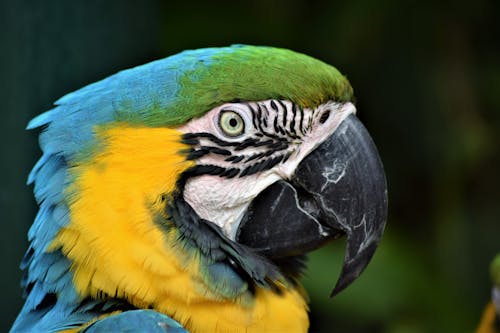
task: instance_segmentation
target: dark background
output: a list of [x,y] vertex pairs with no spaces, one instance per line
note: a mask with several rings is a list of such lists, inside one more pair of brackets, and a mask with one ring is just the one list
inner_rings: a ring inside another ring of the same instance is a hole
[[342,244],[314,253],[305,283],[312,297],[312,331],[413,333],[422,332],[472,332],[489,295],[488,263],[500,248],[500,175],[499,138],[500,120],[500,1],[437,1],[353,0],[347,1],[265,0],[241,2],[187,1],[172,3],[165,1],[7,1],[0,2],[0,98],[1,170],[0,204],[2,273],[1,278],[0,332],[8,329],[22,304],[18,265],[27,247],[26,234],[36,212],[31,190],[25,183],[28,172],[39,155],[35,133],[23,131],[29,119],[50,107],[52,102],[64,94],[123,69],[176,53],[184,49],[240,43],[279,46],[304,52],[334,65],[350,79],[357,97],[358,114],[371,133],[379,149],[387,172],[390,202],[389,219],[384,239],[370,266],[354,285],[333,300],[327,297],[337,277],[343,253]]

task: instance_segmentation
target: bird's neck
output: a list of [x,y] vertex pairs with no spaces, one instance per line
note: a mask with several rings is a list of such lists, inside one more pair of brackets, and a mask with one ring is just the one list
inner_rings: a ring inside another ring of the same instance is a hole
[[300,292],[295,288],[283,289],[280,294],[266,288],[244,289],[233,295],[231,290],[217,289],[207,276],[206,267],[198,252],[192,250],[180,241],[179,228],[173,224],[171,228],[160,227],[158,220],[169,220],[165,213],[165,194],[173,193],[178,176],[192,165],[180,152],[187,148],[180,141],[180,133],[171,129],[116,127],[97,131],[102,147],[89,163],[81,163],[71,166],[73,182],[67,189],[70,222],[60,230],[48,250],[60,249],[71,262],[74,286],[81,299],[106,297],[123,299],[136,308],[152,308],[177,320],[192,332],[218,331],[251,332],[274,331],[306,331],[308,326],[307,305]]

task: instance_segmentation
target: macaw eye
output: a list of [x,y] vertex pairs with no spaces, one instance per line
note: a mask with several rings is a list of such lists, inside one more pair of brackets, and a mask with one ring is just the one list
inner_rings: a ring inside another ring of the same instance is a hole
[[240,135],[244,132],[245,128],[245,124],[243,118],[237,113],[233,111],[221,111],[219,118],[219,125],[224,134],[230,137],[235,137]]

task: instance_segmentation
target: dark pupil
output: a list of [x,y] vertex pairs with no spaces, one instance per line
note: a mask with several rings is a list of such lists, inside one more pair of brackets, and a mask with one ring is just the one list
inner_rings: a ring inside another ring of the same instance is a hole
[[238,121],[234,118],[231,118],[229,121],[229,125],[232,127],[236,127],[238,125]]

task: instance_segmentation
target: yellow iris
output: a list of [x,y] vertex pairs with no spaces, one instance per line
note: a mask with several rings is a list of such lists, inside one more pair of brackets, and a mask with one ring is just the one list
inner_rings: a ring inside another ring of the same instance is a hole
[[219,125],[224,134],[230,137],[235,137],[240,135],[244,133],[245,128],[245,124],[243,118],[237,113],[233,111],[221,111],[219,119]]

